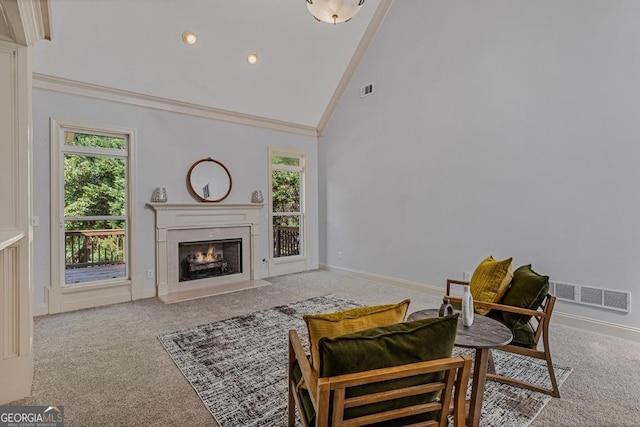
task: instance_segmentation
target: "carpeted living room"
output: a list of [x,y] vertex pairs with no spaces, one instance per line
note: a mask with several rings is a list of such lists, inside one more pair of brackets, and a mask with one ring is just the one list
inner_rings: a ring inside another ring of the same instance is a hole
[[[524,2],[505,1],[319,0],[301,2],[137,0],[133,2],[53,0],[0,0],[0,197],[8,202],[0,205],[0,379],[0,426],[16,408],[58,413],[66,425],[159,425],[274,426],[315,424],[344,404],[349,419],[362,403],[394,409],[376,417],[383,424],[412,399],[384,397],[423,390],[416,408],[433,411],[425,418],[405,414],[394,426],[437,417],[452,426],[640,426],[640,318],[633,299],[640,248],[636,232],[640,203],[634,195],[639,177],[636,115],[640,104],[640,30],[635,21],[640,5],[632,1],[573,0]],[[346,376],[360,382],[376,368],[379,375],[404,375],[402,370],[435,369],[437,359],[450,373],[415,377],[409,392],[396,377],[370,396],[360,384],[343,400],[333,388]],[[313,336],[316,316],[340,326]],[[438,312],[446,295],[456,313]],[[350,344],[364,350],[340,355]],[[419,337],[438,335],[425,347]],[[467,306],[472,295],[476,314]]]
[[[14,404],[27,405],[54,402],[64,405],[66,425],[218,425],[212,415],[217,416],[221,426],[245,425],[249,426],[286,425],[286,379],[278,401],[272,391],[260,396],[260,390],[247,390],[236,398],[248,406],[231,406],[222,393],[242,377],[270,379],[257,365],[261,360],[253,360],[247,365],[222,364],[224,382],[208,381],[209,391],[198,394],[165,350],[158,338],[164,334],[218,322],[325,295],[334,295],[364,304],[395,303],[405,298],[411,299],[410,311],[438,307],[442,300],[433,294],[385,284],[343,273],[320,270],[271,278],[270,286],[167,305],[154,298],[37,318],[35,322],[35,375],[31,396]],[[556,324],[552,324],[550,338],[555,365],[571,367],[571,373],[560,387],[561,398],[554,398],[530,391],[525,399],[518,397],[515,388],[496,383],[497,395],[506,404],[501,407],[493,402],[483,417],[492,417],[493,423],[483,422],[481,426],[636,426],[640,421],[638,379],[640,375],[640,343]],[[279,346],[283,352],[281,371],[286,372],[287,329],[263,327],[257,329],[262,333],[277,334],[278,338],[271,343],[262,342],[267,352]],[[253,411],[259,411],[264,406],[271,410],[262,412],[263,417],[236,424],[232,421]],[[532,397],[548,400],[542,409]],[[215,403],[208,407],[202,401],[206,398]],[[517,422],[508,417],[518,412]],[[223,351],[212,346],[211,353]]]

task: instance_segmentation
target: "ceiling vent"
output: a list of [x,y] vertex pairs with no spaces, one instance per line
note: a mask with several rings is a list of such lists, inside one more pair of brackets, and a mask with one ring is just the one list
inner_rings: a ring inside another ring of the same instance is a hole
[[369,84],[362,86],[360,92],[360,96],[361,98],[369,95],[373,93],[373,83],[369,83]]

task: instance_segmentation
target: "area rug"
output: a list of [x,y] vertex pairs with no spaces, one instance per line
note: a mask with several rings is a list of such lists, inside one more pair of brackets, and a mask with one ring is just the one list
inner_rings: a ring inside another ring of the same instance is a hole
[[[331,312],[363,305],[331,294],[272,308],[233,318],[159,336],[161,343],[221,427],[282,427],[287,425],[287,390],[288,330],[296,329],[304,346],[308,349],[308,339],[302,315],[307,314]],[[494,426],[525,427],[534,419],[551,397],[542,394],[492,382],[487,382],[481,420],[482,426]],[[546,366],[515,355],[494,351],[495,366],[499,372],[513,374],[519,378],[532,380],[542,385],[547,385]],[[556,375],[560,385],[570,374],[571,368],[556,366]]]

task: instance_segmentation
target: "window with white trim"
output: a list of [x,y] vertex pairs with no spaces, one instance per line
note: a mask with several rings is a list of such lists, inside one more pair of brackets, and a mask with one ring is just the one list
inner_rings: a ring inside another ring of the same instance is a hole
[[270,150],[270,178],[271,182],[270,189],[271,225],[271,260],[279,260],[300,258],[305,256],[305,219],[304,210],[305,164],[306,158],[304,153],[295,152],[284,150]]
[[[50,312],[64,311],[66,306],[71,307],[75,302],[70,293],[96,291],[83,297],[87,305],[95,296],[95,306],[117,298],[118,302],[131,299],[132,225],[133,214],[131,209],[133,172],[132,161],[132,148],[135,130],[70,122],[62,122],[52,119],[51,160],[51,252],[52,274],[49,295]],[[107,292],[106,287],[120,286],[117,297]]]

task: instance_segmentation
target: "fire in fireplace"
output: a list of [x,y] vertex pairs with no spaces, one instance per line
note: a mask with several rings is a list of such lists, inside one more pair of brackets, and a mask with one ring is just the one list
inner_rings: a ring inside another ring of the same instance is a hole
[[189,242],[178,243],[180,264],[179,282],[183,282],[233,274],[242,273],[242,239],[231,239],[207,241]]

